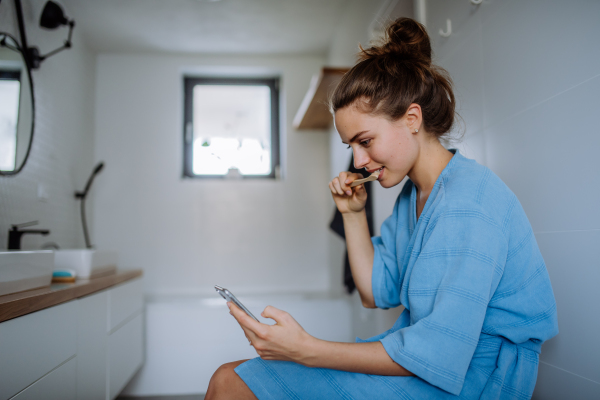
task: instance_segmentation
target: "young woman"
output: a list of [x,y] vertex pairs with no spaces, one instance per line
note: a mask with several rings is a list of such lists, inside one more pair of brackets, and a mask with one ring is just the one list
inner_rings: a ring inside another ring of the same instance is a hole
[[268,306],[261,315],[277,322],[272,326],[258,323],[229,303],[230,310],[261,358],[227,364],[218,369],[211,380],[206,399],[529,399],[535,386],[541,344],[558,333],[555,302],[546,268],[525,213],[514,195],[492,171],[442,146],[439,139],[451,129],[456,111],[451,82],[445,71],[431,64],[431,45],[424,27],[411,19],[401,18],[388,28],[386,44],[361,51],[359,63],[346,74],[335,91],[331,103],[337,129],[343,142],[352,147],[356,168],[364,168],[368,174],[379,170],[379,184],[388,189],[408,177],[391,215],[381,227],[381,236],[370,240],[364,208],[367,194],[363,186],[349,187],[360,175],[343,172],[328,184],[336,204],[343,217],[351,269],[364,307],[388,308],[403,305],[406,309],[390,330],[361,343],[333,343],[311,337],[289,314]]

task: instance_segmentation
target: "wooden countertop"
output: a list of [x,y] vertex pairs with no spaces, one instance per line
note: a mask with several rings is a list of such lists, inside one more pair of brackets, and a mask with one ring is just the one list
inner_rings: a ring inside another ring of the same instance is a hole
[[142,276],[142,270],[131,270],[129,271],[122,271],[112,275],[90,279],[84,279],[78,280],[74,283],[54,283],[47,287],[40,288],[6,295],[0,297],[0,322],[18,317],[53,306],[100,291],[123,282]]

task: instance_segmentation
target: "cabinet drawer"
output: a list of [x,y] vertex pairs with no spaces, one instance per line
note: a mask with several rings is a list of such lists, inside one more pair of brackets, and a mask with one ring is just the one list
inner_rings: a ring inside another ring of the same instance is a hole
[[136,279],[123,284],[122,284],[108,291],[108,301],[109,307],[107,332],[113,331],[116,327],[141,310],[143,306],[143,288],[141,279]]
[[76,358],[74,358],[53,371],[11,399],[12,400],[76,400]]
[[143,313],[140,312],[138,315],[114,332],[108,337],[108,343],[109,399],[114,399],[123,389],[143,363],[144,340],[143,339]]
[[77,309],[75,301],[66,303],[4,322],[0,324],[0,399],[7,399],[16,394],[76,354],[77,336]]
[[107,319],[108,291],[103,291],[89,296],[78,299],[78,333],[77,364],[77,399],[82,400],[106,400],[107,394],[106,380],[107,376],[107,340],[108,336],[106,331]]

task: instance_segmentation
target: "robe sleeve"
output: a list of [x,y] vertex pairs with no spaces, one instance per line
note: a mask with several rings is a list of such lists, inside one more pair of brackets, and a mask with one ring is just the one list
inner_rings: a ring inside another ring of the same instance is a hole
[[400,306],[401,281],[403,277],[403,272],[401,269],[402,259],[405,253],[397,254],[397,248],[402,248],[401,252],[405,251],[403,244],[407,243],[409,239],[409,230],[408,226],[409,222],[406,218],[410,204],[410,196],[412,185],[406,184],[404,187],[395,204],[392,215],[385,220],[381,227],[381,236],[373,237],[372,241],[374,249],[374,260],[372,276],[372,289],[376,307],[385,309]]
[[460,395],[468,368],[477,345],[493,288],[502,275],[507,255],[507,241],[500,228],[482,214],[475,211],[469,212],[447,211],[434,221],[431,221],[423,235],[421,251],[410,273],[410,281],[407,288],[412,319],[416,321],[409,326],[392,333],[380,340],[390,357],[401,366],[433,385],[455,395]]

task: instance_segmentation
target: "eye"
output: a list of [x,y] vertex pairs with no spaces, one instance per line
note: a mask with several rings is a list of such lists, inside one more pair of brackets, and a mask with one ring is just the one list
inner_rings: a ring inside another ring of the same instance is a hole
[[349,145],[348,144],[347,149],[351,149],[351,146]]
[[361,145],[366,147],[367,146],[370,144],[371,139],[366,139],[360,142]]

